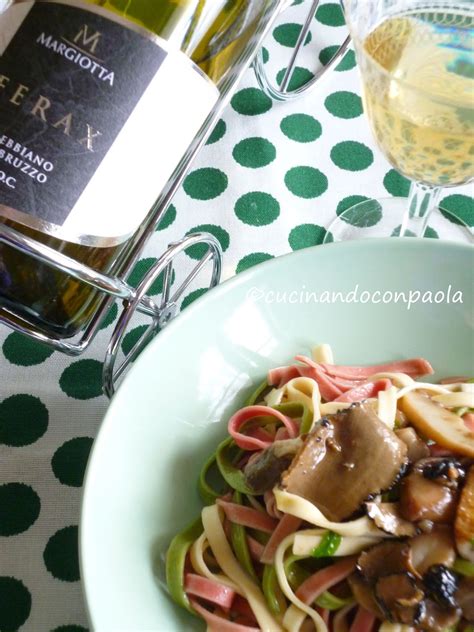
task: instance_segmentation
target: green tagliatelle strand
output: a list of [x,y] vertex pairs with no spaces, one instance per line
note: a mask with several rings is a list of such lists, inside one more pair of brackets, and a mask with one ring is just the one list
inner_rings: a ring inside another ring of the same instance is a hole
[[328,531],[322,538],[320,543],[312,552],[312,557],[318,558],[327,557],[332,557],[336,552],[340,545],[342,540],[342,536],[331,531]]
[[292,590],[296,590],[304,581],[310,577],[310,573],[303,568],[298,562],[305,558],[291,554],[284,560],[284,566],[285,574],[292,589]]
[[218,472],[221,471],[217,468],[216,453],[213,453],[205,463],[201,470],[198,481],[198,490],[202,500],[205,505],[211,505],[215,503],[217,499],[223,495],[224,491],[222,490],[219,491],[212,487],[208,480],[208,473],[214,465]]
[[272,408],[293,419],[301,418],[299,433],[300,435],[307,434],[311,429],[313,421],[313,416],[309,409],[301,402],[289,402],[274,406]]
[[225,480],[234,490],[244,494],[252,495],[256,495],[255,491],[248,486],[245,480],[244,473],[233,464],[242,453],[231,437],[221,443],[218,447],[216,453],[216,462],[222,476]]
[[184,568],[187,553],[194,542],[203,532],[203,526],[200,517],[184,530],[173,538],[167,552],[166,561],[166,579],[169,592],[173,600],[178,604],[194,614],[193,610],[184,589]]
[[355,599],[351,597],[343,599],[337,597],[328,591],[326,591],[317,598],[315,602],[319,607],[332,611],[335,611],[352,604],[355,603]]
[[[258,582],[258,580],[251,558],[247,541],[246,529],[241,525],[233,523],[231,525],[231,537],[232,547],[237,558],[240,563],[250,576]],[[242,505],[242,493],[235,491],[233,497],[233,502]]]
[[270,388],[266,380],[261,383],[249,397],[245,402],[245,406],[251,406],[257,403],[262,401],[263,397],[262,397],[266,390]]
[[273,565],[265,565],[264,568],[262,580],[262,589],[267,603],[272,613],[276,615],[282,615],[286,609],[286,600],[279,586],[275,569]]

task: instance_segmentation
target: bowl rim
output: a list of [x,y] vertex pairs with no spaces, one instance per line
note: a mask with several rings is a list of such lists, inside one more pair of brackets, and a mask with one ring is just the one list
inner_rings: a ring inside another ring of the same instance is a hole
[[126,392],[130,376],[139,370],[144,358],[156,353],[155,349],[165,337],[173,335],[174,330],[192,318],[195,312],[201,310],[206,303],[220,298],[241,285],[251,282],[252,278],[265,273],[268,268],[283,266],[288,257],[295,259],[307,257],[311,258],[319,252],[326,252],[330,249],[350,252],[358,250],[362,247],[376,250],[380,248],[422,250],[449,250],[470,253],[474,261],[474,247],[468,244],[437,239],[402,237],[375,238],[369,238],[340,242],[336,242],[304,248],[274,257],[227,279],[197,299],[189,306],[150,342],[127,373],[112,399],[99,425],[85,471],[80,504],[79,532],[78,536],[80,583],[87,620],[91,629],[95,629],[93,614],[84,572],[86,565],[86,550],[83,525],[88,501],[88,492],[93,480],[92,473],[104,442],[115,417],[115,410],[120,408],[120,401]]

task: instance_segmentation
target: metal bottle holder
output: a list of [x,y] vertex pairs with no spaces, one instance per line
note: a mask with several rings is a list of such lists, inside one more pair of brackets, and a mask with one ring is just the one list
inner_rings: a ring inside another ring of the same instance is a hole
[[[117,382],[153,337],[179,313],[179,300],[190,285],[203,271],[210,268],[209,290],[219,283],[221,275],[222,255],[220,244],[213,235],[206,233],[190,234],[178,242],[172,243],[145,275],[136,288],[132,286],[120,277],[104,274],[29,237],[4,224],[0,224],[0,243],[19,251],[46,265],[65,273],[100,292],[103,298],[99,307],[82,333],[74,340],[65,340],[40,330],[34,322],[6,307],[0,307],[0,322],[15,330],[70,356],[78,356],[88,347],[99,330],[104,316],[117,299],[122,301],[122,310],[109,342],[103,365],[103,390],[110,399],[115,392]],[[298,55],[305,41],[320,1],[313,0],[306,20],[297,41],[284,77],[279,87],[271,83],[265,71],[262,51],[258,52],[253,64],[258,83],[263,91],[274,100],[285,101],[297,98],[311,90],[345,53],[351,38],[346,38],[333,57],[309,82],[293,91],[288,89],[295,68]],[[147,224],[131,255],[127,273],[138,257],[147,240],[160,222],[176,191],[181,184],[194,158],[206,140],[205,134],[190,150],[184,159],[184,166],[170,184],[155,208],[154,219]],[[171,292],[174,263],[188,248],[199,244],[206,247],[205,253],[177,289]],[[150,322],[141,337],[119,364],[118,357],[122,342],[132,318],[136,312],[149,316]],[[155,302],[147,293],[152,285],[163,273],[163,286],[160,303]],[[208,121],[209,133],[217,120],[227,100],[224,100]]]

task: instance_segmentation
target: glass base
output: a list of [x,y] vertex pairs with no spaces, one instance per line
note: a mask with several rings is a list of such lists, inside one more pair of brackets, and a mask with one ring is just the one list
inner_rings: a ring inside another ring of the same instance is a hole
[[[395,237],[400,236],[401,223],[408,204],[407,198],[401,197],[395,197],[376,200],[367,200],[351,207],[343,212],[332,222],[327,231],[324,243],[368,238]],[[443,209],[436,208],[431,212],[426,230],[423,237],[428,238],[436,238],[470,244],[474,243],[474,231],[457,217]],[[403,236],[411,237],[416,236],[412,231]]]

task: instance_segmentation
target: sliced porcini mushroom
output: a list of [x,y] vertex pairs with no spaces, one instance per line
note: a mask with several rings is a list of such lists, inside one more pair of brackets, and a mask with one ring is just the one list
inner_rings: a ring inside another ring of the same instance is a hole
[[403,573],[383,576],[376,582],[375,589],[375,597],[383,612],[386,618],[390,621],[412,626],[418,624],[423,618],[425,613],[424,592],[417,586],[415,578],[410,573]]
[[407,446],[408,450],[407,456],[410,463],[414,463],[422,459],[429,457],[430,453],[428,446],[417,434],[413,427],[405,427],[394,431],[395,433]]
[[472,623],[474,623],[474,577],[463,577],[459,582],[458,589],[455,596],[457,604],[461,609],[463,618]]
[[436,483],[453,489],[457,488],[464,478],[465,473],[459,461],[454,457],[430,457],[418,461],[415,466],[413,471],[418,472],[423,475],[423,477]]
[[274,442],[267,448],[256,458],[251,460],[244,468],[244,474],[246,482],[257,494],[261,494],[272,489],[279,483],[281,475],[290,465],[295,455],[301,447],[303,443],[301,437],[296,439],[280,440]]
[[368,516],[373,519],[376,526],[387,533],[400,537],[416,535],[417,530],[414,524],[406,520],[402,517],[397,503],[389,503],[367,502],[366,507]]
[[406,541],[400,541],[388,540],[378,544],[363,552],[359,557],[357,563],[357,568],[362,575],[369,583],[374,582],[382,576],[411,572],[412,568],[410,544]]
[[456,546],[459,553],[462,557],[474,563],[474,465],[469,470],[466,479],[465,484],[461,492],[456,514],[455,522],[454,526]]
[[452,567],[456,558],[456,554],[454,544],[451,528],[446,526],[438,526],[429,533],[424,533],[414,537],[409,542],[411,553],[410,560],[414,574],[421,578],[433,565],[442,565],[448,568]]
[[361,507],[363,502],[385,490],[390,488],[399,475],[406,462],[407,447],[388,427],[379,420],[372,407],[366,404],[357,404],[348,409],[323,419],[306,438],[303,446],[296,456],[288,470],[282,476],[281,485],[286,491],[302,497],[315,504],[330,521],[341,521],[350,517]]
[[411,391],[401,398],[400,407],[407,416],[412,425],[424,436],[434,441],[441,446],[460,454],[470,457],[474,457],[474,433],[469,430],[464,423],[462,418],[441,405],[435,402],[427,395],[418,391]]
[[442,632],[457,625],[460,619],[460,608],[443,608],[433,601],[429,599],[426,599],[424,617],[417,626],[418,629],[428,632]]
[[457,607],[456,598],[456,593],[458,589],[458,579],[456,574],[444,565],[437,564],[430,567],[423,577],[423,583],[427,596],[444,608],[453,608]]
[[348,578],[348,582],[354,596],[358,604],[378,617],[383,619],[383,613],[375,598],[372,584],[365,579],[360,571],[357,571]]
[[454,519],[457,502],[457,492],[456,490],[425,477],[421,471],[415,469],[407,476],[403,480],[400,487],[400,512],[403,518],[411,522],[415,522],[427,520],[437,523],[449,523]]

